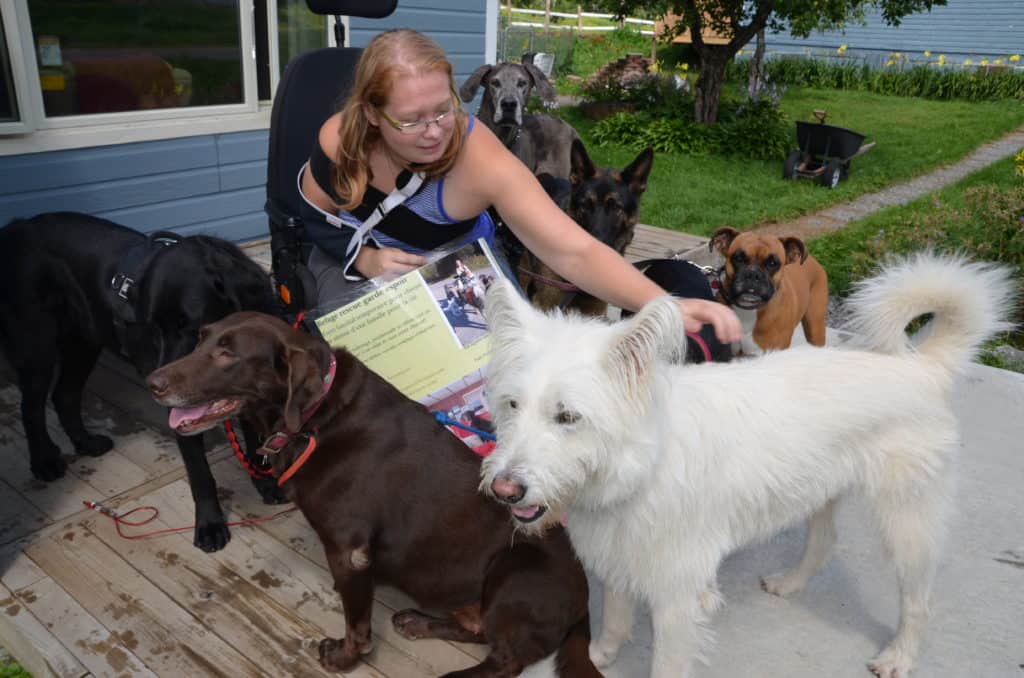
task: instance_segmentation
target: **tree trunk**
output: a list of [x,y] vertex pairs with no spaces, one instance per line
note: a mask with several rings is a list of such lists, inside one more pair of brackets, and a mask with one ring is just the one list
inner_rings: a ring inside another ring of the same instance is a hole
[[757,99],[764,84],[764,57],[766,46],[765,32],[763,28],[757,34],[757,41],[754,54],[750,61],[750,66],[748,82],[748,96],[752,99]]
[[725,45],[706,45],[698,52],[700,59],[700,74],[696,84],[695,119],[698,123],[709,124],[717,123],[719,106],[726,68],[730,54]]

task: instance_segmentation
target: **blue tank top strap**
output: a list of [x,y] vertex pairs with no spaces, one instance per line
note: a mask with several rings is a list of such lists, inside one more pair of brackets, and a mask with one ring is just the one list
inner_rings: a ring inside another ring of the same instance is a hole
[[[450,223],[458,222],[450,216],[445,209],[443,203],[443,188],[445,178],[442,176],[435,180],[437,185],[435,196],[437,210],[442,217]],[[463,139],[463,144],[473,128],[476,117],[472,114],[468,114],[466,133]]]

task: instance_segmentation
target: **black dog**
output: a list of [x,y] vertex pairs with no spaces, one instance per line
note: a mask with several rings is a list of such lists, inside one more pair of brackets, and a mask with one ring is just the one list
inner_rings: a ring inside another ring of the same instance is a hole
[[[633,239],[639,211],[640,200],[647,187],[647,180],[653,164],[653,149],[643,149],[632,162],[621,170],[596,166],[589,157],[582,142],[576,138],[571,145],[571,173],[568,181],[544,174],[538,177],[548,194],[575,221],[592,235],[622,255]],[[606,314],[607,304],[571,286],[527,250],[522,254],[517,265],[520,284],[532,304],[544,310],[559,307],[576,309],[582,313],[600,317]]]
[[[87,432],[81,416],[82,389],[104,347],[122,355],[143,375],[190,352],[196,344],[199,327],[239,310],[273,311],[274,301],[268,276],[232,243],[206,236],[179,237],[171,233],[150,237],[106,220],[79,213],[46,213],[27,220],[14,220],[0,231],[0,343],[16,373],[22,396],[21,410],[34,477],[49,482],[64,476],[66,464],[46,430],[45,405],[56,373],[52,401],[62,426],[79,454],[98,457],[114,447],[111,438]],[[196,505],[195,545],[205,551],[219,551],[230,538],[201,437],[178,437],[178,441]],[[273,479],[254,481],[267,503],[282,500]],[[252,448],[255,438],[243,421],[246,443]]]
[[[713,290],[706,274],[699,266],[689,261],[678,259],[651,259],[634,263],[644,274],[672,295],[687,298],[698,298],[710,301],[715,301]],[[728,344],[724,344],[717,339],[712,325],[705,324],[697,334],[688,333],[687,342],[686,363],[700,363],[710,360],[714,362],[729,362],[732,357],[732,349]],[[633,314],[623,310],[622,318],[628,317]]]

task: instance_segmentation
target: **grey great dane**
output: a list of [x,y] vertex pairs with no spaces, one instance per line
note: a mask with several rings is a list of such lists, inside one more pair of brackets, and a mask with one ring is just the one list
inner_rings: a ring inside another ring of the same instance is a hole
[[555,101],[555,91],[547,77],[533,63],[500,62],[494,65],[485,64],[474,71],[460,87],[460,96],[465,103],[472,101],[479,88],[483,87],[482,100],[476,116],[494,132],[504,144],[535,174],[547,173],[554,177],[568,178],[570,173],[570,153],[573,140],[578,138],[576,131],[567,123],[554,116],[542,114],[529,114],[524,111],[534,87],[543,101]]

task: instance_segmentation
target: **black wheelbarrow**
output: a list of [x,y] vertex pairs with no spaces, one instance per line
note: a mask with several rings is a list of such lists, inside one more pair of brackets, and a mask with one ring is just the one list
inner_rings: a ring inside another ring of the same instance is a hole
[[817,180],[820,184],[830,188],[836,187],[840,180],[848,176],[852,159],[866,152],[875,145],[875,141],[864,145],[865,135],[848,129],[831,125],[806,121],[796,121],[796,135],[799,148],[790,152],[785,162],[783,173],[785,179],[809,178]]

